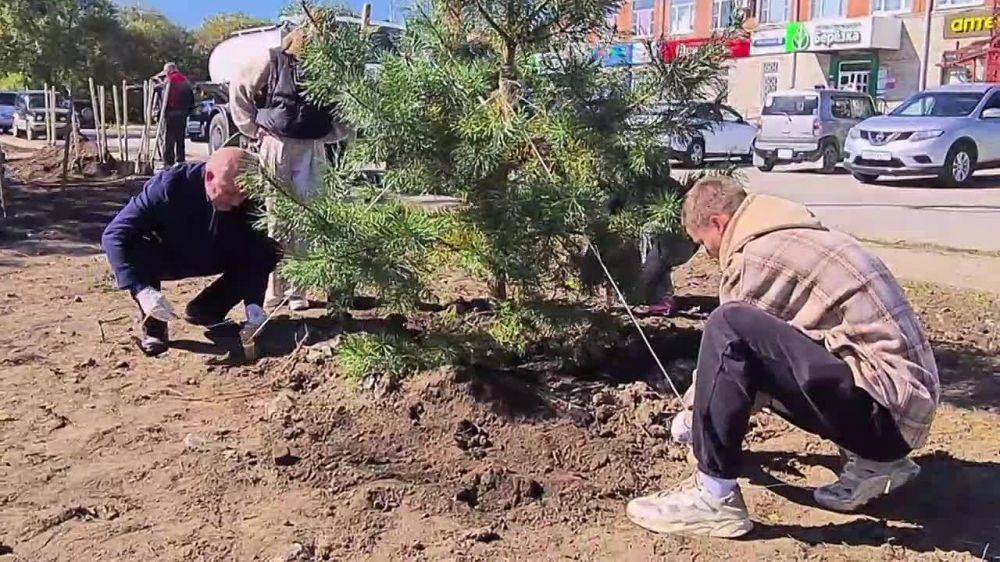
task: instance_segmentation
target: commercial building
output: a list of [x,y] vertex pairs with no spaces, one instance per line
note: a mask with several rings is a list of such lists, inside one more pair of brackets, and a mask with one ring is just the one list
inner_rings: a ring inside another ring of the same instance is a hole
[[[930,0],[707,0],[630,0],[612,20],[624,42],[651,41],[658,45],[659,54],[667,59],[705,43],[718,30],[725,28],[734,9],[748,9],[748,39],[731,42],[729,103],[750,118],[759,115],[764,97],[775,90],[792,88],[835,87],[867,92],[891,107],[919,90],[925,39],[925,11]],[[935,0],[930,25],[926,85],[930,87],[946,83],[984,80],[991,32],[999,24],[994,14],[994,0]]]

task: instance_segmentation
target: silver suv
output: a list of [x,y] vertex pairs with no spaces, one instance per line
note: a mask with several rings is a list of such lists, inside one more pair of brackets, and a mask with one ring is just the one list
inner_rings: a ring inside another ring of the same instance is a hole
[[754,143],[754,165],[763,171],[770,171],[776,164],[821,161],[823,173],[832,173],[841,159],[843,146],[850,128],[876,113],[872,99],[867,94],[850,91],[816,89],[779,91],[768,95],[763,106],[760,128]]
[[941,183],[949,187],[967,184],[975,170],[991,167],[1000,167],[1000,84],[965,84],[941,87],[915,94],[888,115],[867,120],[851,130],[846,147],[845,165],[860,182],[873,183],[880,176],[937,175]]

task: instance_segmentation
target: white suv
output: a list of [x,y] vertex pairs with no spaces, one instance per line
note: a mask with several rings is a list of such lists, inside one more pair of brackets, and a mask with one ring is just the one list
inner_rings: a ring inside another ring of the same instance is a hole
[[1000,84],[962,84],[931,89],[914,95],[888,115],[867,119],[850,130],[845,147],[845,165],[860,182],[871,183],[881,176],[904,176],[937,175],[941,183],[948,186],[958,186],[967,184],[975,170],[1000,166]]

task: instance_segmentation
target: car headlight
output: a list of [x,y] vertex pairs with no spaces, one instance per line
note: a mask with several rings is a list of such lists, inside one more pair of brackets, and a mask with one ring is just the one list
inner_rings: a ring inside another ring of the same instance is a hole
[[848,132],[848,136],[853,139],[856,139],[861,137],[860,129],[856,127],[851,127]]
[[943,135],[944,131],[942,130],[927,130],[923,131],[919,131],[915,132],[910,136],[909,141],[915,142],[935,138]]
[[44,121],[45,117],[43,114],[35,114],[34,117],[34,121],[39,122]]

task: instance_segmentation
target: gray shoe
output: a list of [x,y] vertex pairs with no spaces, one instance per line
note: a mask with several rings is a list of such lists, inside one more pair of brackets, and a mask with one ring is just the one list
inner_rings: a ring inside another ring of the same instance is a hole
[[842,449],[841,452],[847,461],[837,481],[830,485],[817,488],[814,492],[814,499],[822,506],[832,510],[849,512],[854,511],[880,496],[889,494],[917,477],[921,468],[910,459],[905,457],[896,461],[886,463],[867,460]]
[[696,478],[688,479],[677,491],[666,491],[635,499],[629,502],[626,512],[629,519],[639,526],[658,533],[699,535],[721,538],[733,538],[745,535],[753,528],[743,497],[739,488],[721,500],[717,500],[699,485]]

